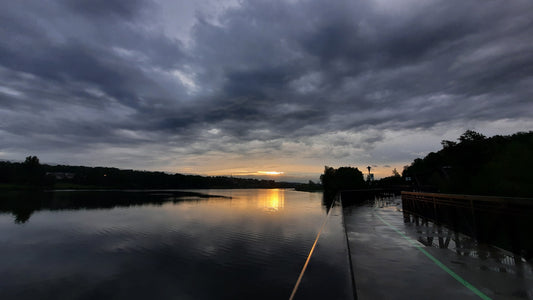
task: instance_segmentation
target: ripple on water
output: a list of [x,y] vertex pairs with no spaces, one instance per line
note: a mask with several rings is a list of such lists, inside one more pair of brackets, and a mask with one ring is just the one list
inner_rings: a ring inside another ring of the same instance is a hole
[[[316,235],[324,214],[320,198],[314,195],[285,191],[242,190],[233,192],[225,191],[221,194],[232,194],[232,199],[192,201],[183,200],[163,205],[149,205],[113,208],[87,209],[55,212],[43,211],[35,214],[24,226],[0,223],[0,236],[14,227],[23,234],[11,235],[7,243],[0,248],[0,257],[10,264],[0,264],[1,284],[0,299],[69,298],[168,298],[211,299],[215,298],[236,299],[275,299],[288,297]],[[266,211],[258,205],[272,195],[283,196],[284,205],[277,210]],[[70,196],[76,198],[76,191]]]

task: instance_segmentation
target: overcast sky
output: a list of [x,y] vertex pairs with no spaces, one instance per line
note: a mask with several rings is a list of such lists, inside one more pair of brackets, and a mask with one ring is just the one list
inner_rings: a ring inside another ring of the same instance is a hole
[[477,1],[461,0],[356,0],[300,1],[278,0],[253,1],[87,0],[25,0],[4,2],[0,11],[0,160],[22,160],[29,155],[37,155],[42,162],[214,175],[252,175],[258,171],[282,171],[286,180],[317,180],[324,166],[372,166],[378,176],[389,176],[395,166],[399,170],[416,158],[438,150],[442,139],[454,140],[469,128],[488,136],[533,130],[533,2],[528,0]]

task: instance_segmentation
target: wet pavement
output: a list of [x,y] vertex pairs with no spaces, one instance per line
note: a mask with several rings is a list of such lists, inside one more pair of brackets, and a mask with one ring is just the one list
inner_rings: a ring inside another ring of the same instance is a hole
[[358,299],[517,299],[533,299],[533,267],[531,263],[504,250],[488,245],[480,244],[467,236],[431,222],[403,214],[400,197],[369,202],[360,205],[344,206],[343,211]]
[[343,211],[340,202],[336,201],[330,210],[326,222],[323,227],[315,249],[310,259],[308,267],[305,271],[301,284],[295,294],[295,299],[353,299],[354,295],[351,277],[352,278],[347,245],[343,222]]

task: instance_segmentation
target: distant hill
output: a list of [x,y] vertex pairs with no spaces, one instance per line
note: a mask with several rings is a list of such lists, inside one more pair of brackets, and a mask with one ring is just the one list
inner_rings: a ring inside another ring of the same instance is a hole
[[298,186],[298,183],[278,182],[271,180],[264,180],[215,176],[208,176],[173,174],[157,172],[130,170],[124,170],[116,168],[40,164],[38,158],[34,156],[29,156],[24,163],[8,162],[0,162],[0,183],[6,188],[76,188],[80,189],[91,188],[116,189],[120,188],[133,189],[181,189],[220,188],[292,188]]

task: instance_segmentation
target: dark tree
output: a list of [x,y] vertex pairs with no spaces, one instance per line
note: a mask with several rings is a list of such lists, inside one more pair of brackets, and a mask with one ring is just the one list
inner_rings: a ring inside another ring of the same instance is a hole
[[400,177],[401,176],[397,170],[396,169],[395,167],[392,172],[393,176],[396,177]]
[[24,165],[29,168],[36,168],[40,167],[40,162],[37,156],[29,156],[25,158]]
[[450,148],[451,148],[457,145],[457,143],[453,141],[446,140],[442,140],[444,141],[441,141],[441,146],[442,144],[443,149]]
[[43,185],[44,183],[44,177],[45,173],[41,165],[37,156],[27,156],[24,162],[23,166],[25,181],[24,183],[36,186]]
[[320,177],[324,190],[336,192],[336,191],[350,189],[358,189],[364,187],[365,185],[363,174],[358,168],[348,167],[342,167],[335,169],[331,167],[325,166],[324,173]]
[[468,130],[458,138],[458,142],[442,141],[443,149],[435,153],[430,153],[422,159],[418,158],[404,170],[403,177],[412,177],[415,190],[432,191],[447,193],[456,193],[488,195],[533,197],[533,171],[533,132],[525,133],[521,132],[508,136],[495,136],[488,138],[481,134],[471,130]]
[[481,141],[487,138],[484,135],[477,132],[470,130],[468,130],[466,131],[457,139],[461,142],[460,143],[468,142]]

